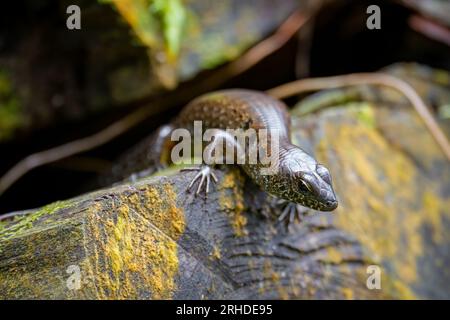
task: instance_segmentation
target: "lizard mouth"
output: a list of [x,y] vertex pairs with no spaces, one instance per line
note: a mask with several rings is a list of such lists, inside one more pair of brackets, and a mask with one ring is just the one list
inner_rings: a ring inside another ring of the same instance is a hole
[[336,200],[327,200],[326,202],[322,203],[319,204],[319,208],[318,209],[322,211],[331,211],[335,210],[338,206],[338,201]]

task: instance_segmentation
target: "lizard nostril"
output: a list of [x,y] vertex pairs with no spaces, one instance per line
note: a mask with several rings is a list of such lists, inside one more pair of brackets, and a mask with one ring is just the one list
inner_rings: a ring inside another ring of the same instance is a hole
[[330,200],[326,201],[326,206],[329,207],[336,208],[337,206],[337,201],[335,200]]

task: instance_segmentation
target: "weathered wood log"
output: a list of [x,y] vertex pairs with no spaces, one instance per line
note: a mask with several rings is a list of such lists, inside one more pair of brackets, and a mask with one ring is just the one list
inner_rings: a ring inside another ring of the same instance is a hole
[[254,193],[244,192],[248,187],[237,170],[218,172],[220,181],[215,191],[206,198],[197,198],[185,191],[191,174],[149,178],[130,185],[123,185],[48,206],[3,226],[0,235],[0,297],[5,298],[78,298],[99,299],[134,298],[142,299],[281,298],[319,298],[376,297],[376,293],[365,288],[365,261],[359,244],[345,232],[333,227],[331,214],[312,215],[288,233],[282,225],[276,226],[273,219],[265,218],[249,207],[247,196]]

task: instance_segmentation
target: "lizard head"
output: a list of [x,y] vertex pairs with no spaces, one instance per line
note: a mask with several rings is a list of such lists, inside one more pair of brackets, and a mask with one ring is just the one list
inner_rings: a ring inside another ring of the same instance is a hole
[[274,195],[283,199],[294,202],[313,209],[323,211],[331,211],[337,208],[338,202],[332,186],[332,180],[328,169],[306,153],[297,146],[287,151],[286,155],[280,161],[279,173],[273,177],[277,181],[270,186],[268,191]]

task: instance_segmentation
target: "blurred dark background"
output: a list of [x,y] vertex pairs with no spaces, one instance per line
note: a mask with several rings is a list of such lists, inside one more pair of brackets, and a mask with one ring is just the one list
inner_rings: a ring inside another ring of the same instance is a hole
[[[117,23],[118,12],[109,6],[79,0],[82,11],[82,30],[69,32],[65,27],[66,15],[64,11],[67,3],[63,1],[10,1],[4,3],[0,12],[0,70],[5,67],[13,74],[15,88],[26,98],[35,115],[36,124],[15,132],[13,137],[0,141],[0,175],[25,156],[93,133],[141,106],[177,93],[184,88],[194,87],[199,80],[217,71],[217,67],[201,69],[181,80],[176,89],[162,90],[156,85],[125,99],[119,94],[109,100],[105,74],[119,65],[133,63],[136,69],[146,67],[142,46],[130,43],[128,26],[124,23]],[[412,29],[409,23],[412,16],[421,13],[397,1],[326,1],[324,5],[304,28],[283,47],[250,69],[220,85],[221,88],[238,87],[262,90],[303,77],[324,76],[366,71],[374,71],[393,63],[413,61],[450,71],[449,46]],[[0,197],[0,213],[36,207],[61,199],[69,198],[98,187],[97,178],[102,171],[106,171],[116,158],[149,134],[159,125],[170,120],[191,97],[187,95],[183,101],[170,105],[117,139],[89,152],[33,170],[22,178]],[[381,6],[382,30],[367,30],[365,23],[367,18],[366,9],[371,3]],[[275,21],[261,29],[261,35],[269,35],[281,21]],[[292,10],[292,2],[280,7],[282,17]],[[52,104],[52,115],[48,116],[45,107]],[[115,31],[111,35],[112,24]]]

